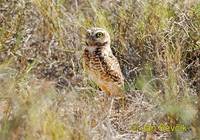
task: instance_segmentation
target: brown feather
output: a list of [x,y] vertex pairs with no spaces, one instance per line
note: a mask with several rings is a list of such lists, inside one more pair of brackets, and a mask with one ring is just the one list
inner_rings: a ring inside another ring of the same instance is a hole
[[[113,54],[110,47],[110,37],[108,33],[108,32],[101,28],[93,28],[89,30],[88,29],[88,34],[86,44],[87,45],[84,51],[83,56],[83,65],[85,70],[89,76],[106,94],[118,96],[123,94],[122,88],[124,83],[124,79],[122,74],[121,71],[120,66],[117,59]],[[96,38],[96,33],[100,32],[103,34],[102,38]]]

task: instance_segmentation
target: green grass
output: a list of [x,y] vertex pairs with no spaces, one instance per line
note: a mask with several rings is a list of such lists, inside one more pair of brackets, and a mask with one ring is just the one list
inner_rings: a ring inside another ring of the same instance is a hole
[[[200,3],[197,1],[187,5],[184,1],[163,1],[165,0],[135,1],[130,0],[122,1],[106,1],[96,0],[92,1],[48,0],[25,0],[13,1],[0,0],[0,6],[3,10],[0,14],[0,140],[16,140],[20,139],[33,140],[37,139],[58,140],[123,139],[133,139],[140,136],[138,132],[133,131],[134,124],[144,125],[166,123],[170,125],[181,124],[187,126],[188,132],[170,132],[168,133],[158,132],[163,140],[166,134],[168,139],[200,139],[200,114],[199,110],[200,106],[200,100],[199,96],[200,88],[200,68],[199,64],[200,50]],[[112,106],[110,98],[102,95],[95,83],[91,82],[83,73],[82,62],[82,51],[84,43],[84,34],[87,29],[94,26],[102,27],[108,30],[112,38],[111,46],[114,54],[118,59],[126,80],[125,87],[127,108],[120,108],[115,100]],[[141,135],[146,136],[146,132],[142,132]]]

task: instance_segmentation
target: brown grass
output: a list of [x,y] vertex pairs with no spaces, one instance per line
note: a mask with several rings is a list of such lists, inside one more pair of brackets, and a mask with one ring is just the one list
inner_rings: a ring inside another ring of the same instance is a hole
[[[151,137],[154,139],[186,139],[191,140],[200,138],[200,100],[199,96],[200,88],[200,0],[184,0],[180,1],[170,0],[158,0],[140,1],[124,0],[126,1],[104,0],[85,1],[75,0],[12,0],[8,1],[4,0],[0,0],[0,140],[17,140],[22,139],[33,140],[37,139],[52,140],[118,140],[147,139]],[[112,50],[119,61],[126,80],[125,89],[126,95],[124,108],[119,103],[119,99],[108,97],[99,91],[98,87],[83,74],[82,63],[82,47],[84,44],[84,33],[86,29],[94,26],[103,27],[110,32],[112,40]],[[161,124],[176,126],[178,123],[187,128],[187,131],[180,132],[176,131],[174,132],[153,130],[151,126],[158,126]],[[142,130],[136,130],[137,127],[146,128]]]

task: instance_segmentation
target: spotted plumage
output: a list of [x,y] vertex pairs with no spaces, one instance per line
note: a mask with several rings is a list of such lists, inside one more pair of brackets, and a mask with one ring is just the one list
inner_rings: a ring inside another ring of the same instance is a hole
[[86,46],[84,50],[83,58],[83,62],[84,68],[86,72],[89,76],[106,94],[116,96],[122,95],[122,88],[124,83],[124,79],[122,74],[121,71],[120,66],[117,59],[113,54],[110,47],[110,37],[107,31],[101,28],[92,28],[87,31],[86,40]]

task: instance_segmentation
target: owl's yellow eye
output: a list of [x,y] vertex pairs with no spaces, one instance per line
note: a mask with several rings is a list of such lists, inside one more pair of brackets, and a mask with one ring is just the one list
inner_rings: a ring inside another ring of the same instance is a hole
[[98,32],[97,34],[96,32],[96,38],[99,38],[103,36],[104,34],[102,32]]

